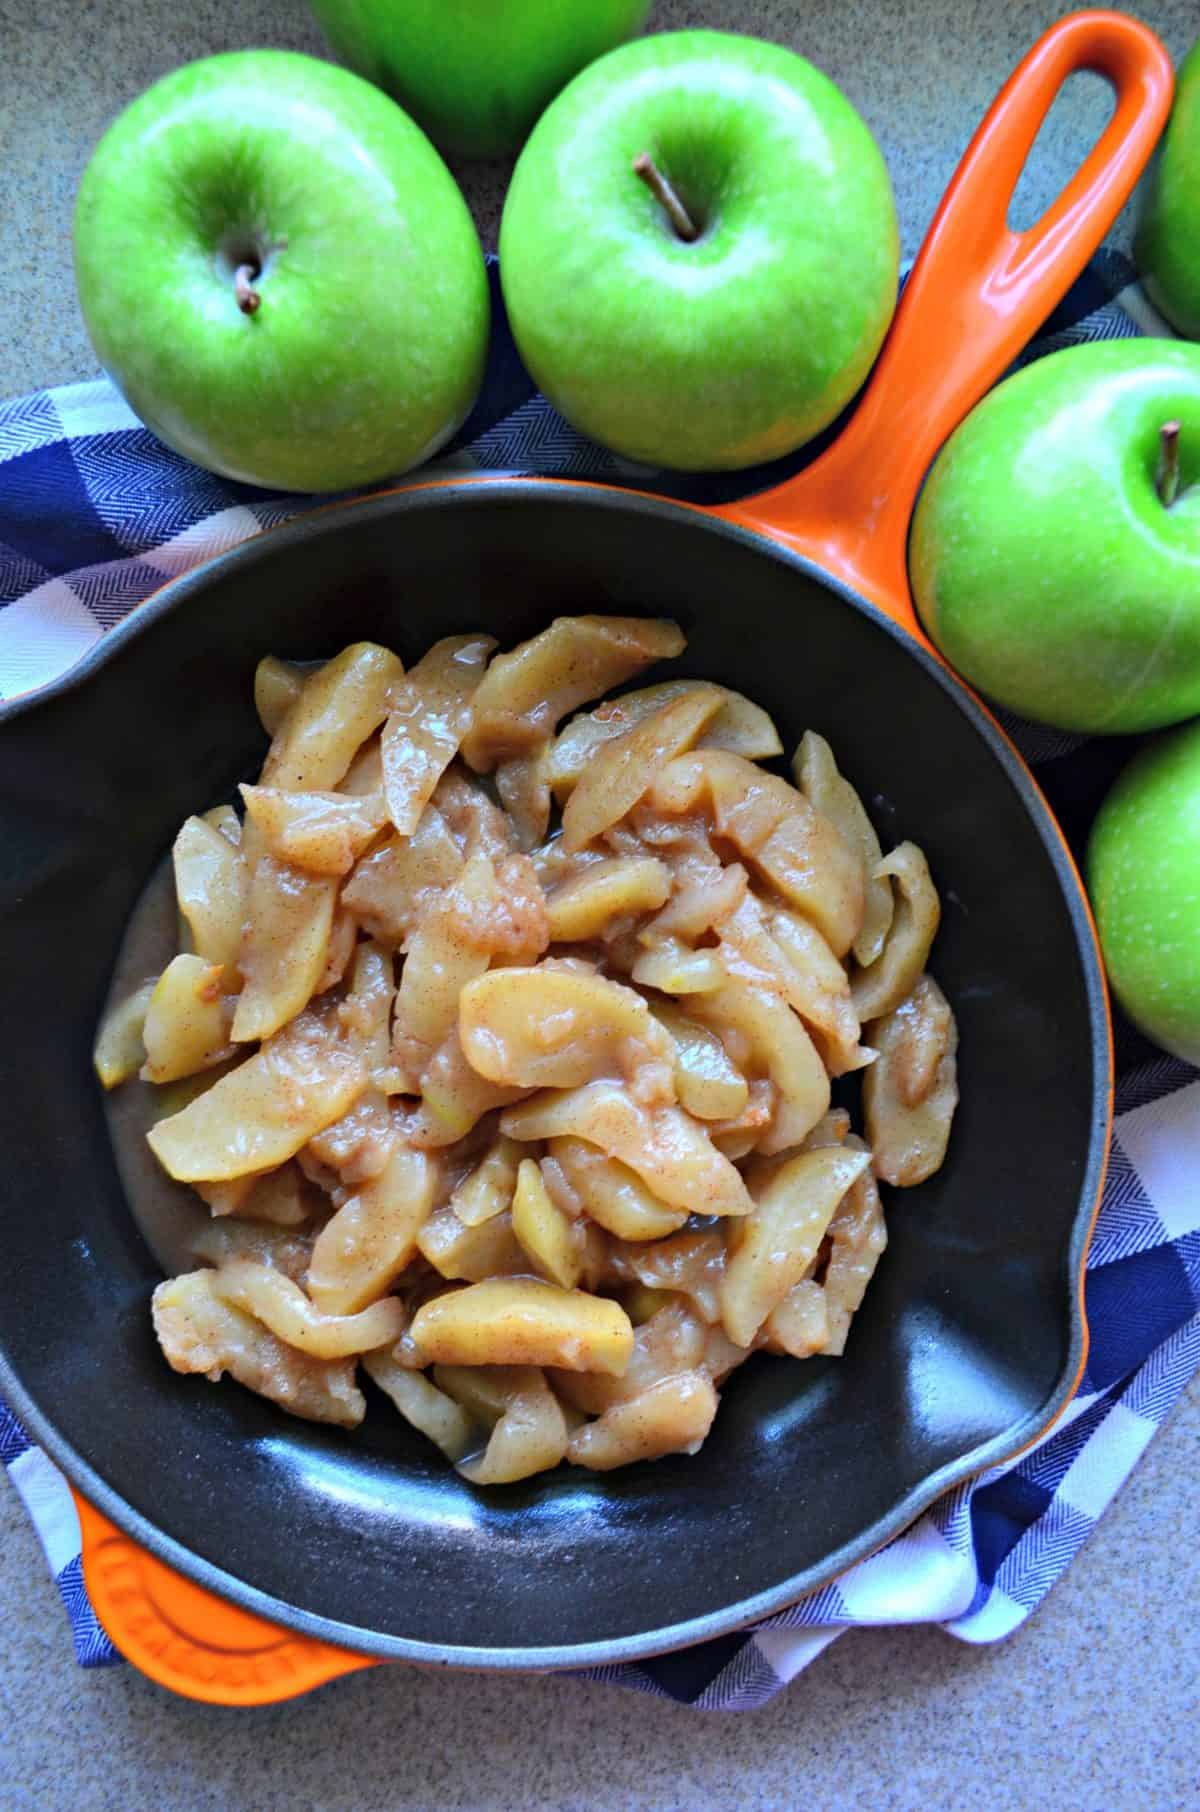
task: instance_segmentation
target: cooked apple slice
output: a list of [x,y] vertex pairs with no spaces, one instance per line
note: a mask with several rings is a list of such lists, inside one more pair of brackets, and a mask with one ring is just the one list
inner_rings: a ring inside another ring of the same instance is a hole
[[568,1431],[562,1406],[549,1388],[540,1369],[533,1367],[510,1368],[506,1380],[506,1402],[482,1455],[459,1461],[458,1471],[476,1486],[511,1483],[556,1466],[566,1454]]
[[266,1039],[294,1018],[318,990],[325,976],[339,885],[335,877],[309,875],[264,853],[255,862],[247,900],[247,916],[239,963],[243,984],[233,1022],[231,1037],[238,1043]]
[[376,1351],[362,1356],[363,1367],[372,1380],[389,1398],[402,1417],[434,1443],[448,1460],[455,1464],[471,1451],[477,1440],[477,1427],[473,1417],[421,1372],[401,1366],[387,1351]]
[[423,1148],[440,1148],[454,1143],[466,1136],[487,1113],[509,1105],[520,1098],[524,1091],[495,1084],[480,1076],[465,1058],[456,1026],[437,1049],[419,1077],[420,1105],[415,1111],[409,1136],[411,1142]]
[[910,1187],[934,1174],[944,1159],[958,1096],[956,1055],[957,1029],[951,1008],[933,978],[924,975],[897,1008],[873,1025],[872,1036],[878,1048],[879,1058],[865,1077],[863,1099],[867,1133],[878,1176],[895,1186]]
[[287,1228],[302,1226],[313,1217],[316,1192],[296,1163],[290,1161],[284,1165],[257,1175],[249,1175],[222,1182],[199,1183],[194,1186],[198,1195],[209,1205],[214,1217],[235,1217]]
[[913,842],[899,844],[878,864],[877,875],[894,878],[899,893],[891,926],[879,956],[869,967],[858,970],[852,978],[851,991],[855,1009],[864,1025],[893,1011],[911,993],[923,971],[940,922],[940,901],[923,852]]
[[513,1087],[574,1089],[605,1075],[630,1074],[649,1062],[666,1066],[668,1080],[674,1060],[674,1045],[653,1019],[643,997],[632,989],[595,974],[544,964],[495,969],[463,986],[459,1003],[459,1032],[464,1052],[472,1066],[486,1079]]
[[234,1054],[230,1034],[232,999],[223,992],[224,968],[218,963],[210,964],[198,955],[179,954],[167,965],[149,997],[143,1029],[146,1060],[141,1072],[144,1080],[160,1084],[174,1081],[212,1067]]
[[360,860],[342,889],[341,903],[370,934],[394,944],[405,944],[432,905],[455,883],[464,866],[464,858],[441,813],[432,805],[426,807],[414,833],[409,838],[391,837]]
[[[829,1253],[823,1285],[828,1326],[827,1340],[821,1350],[835,1356],[843,1353],[851,1320],[863,1301],[868,1284],[887,1245],[887,1231],[878,1187],[871,1168],[862,1173],[842,1199],[827,1230]],[[846,1142],[857,1149],[867,1149],[864,1143],[853,1136]]]
[[759,1070],[773,1082],[778,1095],[773,1122],[762,1136],[758,1148],[769,1154],[799,1144],[830,1106],[830,1086],[827,1071],[799,1017],[776,992],[731,976],[720,989],[695,997],[689,1004],[690,1012],[719,1035],[732,1031],[747,1043]]
[[693,946],[701,942],[711,932],[719,930],[745,897],[748,884],[747,870],[739,863],[722,864],[705,838],[698,835],[696,843],[671,856],[672,897],[662,910],[638,933],[639,941],[648,948],[673,938]]
[[667,815],[683,815],[708,802],[715,831],[730,841],[746,861],[775,889],[785,903],[794,905],[817,925],[838,957],[845,954],[861,929],[864,907],[864,881],[858,850],[848,846],[836,828],[785,780],[725,751],[706,751],[680,756],[663,767],[650,792],[651,806]]
[[556,1392],[575,1408],[588,1415],[601,1415],[614,1404],[635,1398],[665,1378],[701,1367],[712,1331],[681,1298],[662,1295],[662,1302],[635,1329],[634,1346],[628,1366],[620,1377],[568,1372],[554,1372],[549,1380]]
[[727,1256],[724,1236],[720,1230],[711,1229],[681,1232],[669,1238],[645,1244],[631,1244],[614,1248],[610,1260],[621,1279],[636,1279],[643,1287],[688,1297],[700,1317],[710,1325],[720,1320],[719,1287],[724,1274]]
[[312,1357],[327,1360],[343,1358],[393,1344],[404,1330],[405,1309],[395,1297],[384,1298],[355,1314],[326,1314],[316,1307],[298,1284],[272,1267],[249,1260],[235,1260],[212,1273],[212,1288],[218,1299],[253,1316],[281,1340]]
[[719,687],[696,684],[668,701],[620,737],[601,746],[567,799],[562,816],[563,847],[572,854],[593,843],[603,832],[624,818],[647,792],[659,768],[688,749],[721,708],[722,696]]
[[749,1348],[763,1322],[784,1300],[812,1264],[830,1222],[845,1193],[870,1164],[869,1153],[843,1147],[827,1147],[791,1158],[777,1170],[758,1198],[753,1214],[739,1225],[720,1288],[721,1318],[729,1338],[738,1345]]
[[696,1453],[709,1432],[718,1406],[718,1398],[710,1377],[703,1371],[693,1371],[662,1379],[639,1396],[608,1408],[599,1418],[578,1428],[567,1443],[567,1460],[591,1470],[606,1471],[639,1461],[656,1459],[670,1453]]
[[391,1064],[391,1016],[395,993],[395,962],[393,954],[382,942],[366,939],[356,945],[349,972],[350,978],[345,998],[336,1009],[338,1023],[347,1041],[358,1050],[377,1088],[389,1079]]
[[455,1365],[548,1365],[570,1370],[622,1373],[633,1349],[633,1328],[623,1309],[611,1300],[526,1277],[490,1279],[438,1297],[423,1305],[412,1320],[411,1334],[418,1351],[427,1361]]
[[117,1086],[138,1071],[146,1058],[143,1030],[148,1005],[157,984],[153,979],[145,982],[109,1011],[102,1021],[94,1047],[93,1062],[96,1073],[103,1087],[107,1090]]
[[[754,1152],[761,1152],[762,1142],[775,1122],[779,1096],[775,1084],[767,1078],[755,1077],[750,1080],[747,1104],[740,1114],[728,1120],[710,1123],[709,1130],[715,1146],[737,1164]],[[730,1026],[722,1035],[736,1045],[741,1059],[749,1065],[753,1054],[748,1043]]]
[[545,777],[547,744],[543,742],[527,753],[500,763],[495,771],[496,790],[512,825],[518,849],[526,853],[537,847],[545,839],[550,819],[551,796]]
[[867,966],[880,954],[893,918],[893,900],[890,885],[877,871],[882,854],[878,837],[856,789],[841,774],[828,741],[812,730],[806,731],[794,755],[793,770],[797,785],[817,810],[837,828],[849,848],[858,850],[863,872],[865,889],[863,922],[852,946],[857,962]]
[[221,963],[230,973],[231,985],[236,975],[246,914],[247,882],[245,865],[238,848],[218,828],[199,816],[187,818],[175,839],[172,854],[178,908],[189,929],[194,953],[211,963]]
[[276,735],[285,717],[298,698],[305,680],[312,670],[269,655],[259,661],[255,671],[254,684],[254,697],[255,707],[264,731],[272,738]]
[[368,1075],[359,1055],[335,1037],[322,1014],[304,1013],[254,1055],[228,1072],[179,1112],[158,1122],[147,1134],[148,1142],[167,1172],[179,1181],[223,1180],[274,1168],[299,1151],[315,1134],[345,1114],[366,1085]]
[[440,1174],[439,1164],[427,1154],[401,1146],[394,1151],[382,1172],[349,1198],[333,1215],[315,1240],[308,1277],[308,1292],[315,1306],[324,1313],[340,1316],[353,1315],[383,1297],[415,1254],[417,1238],[432,1210]]
[[359,928],[356,920],[343,909],[339,901],[335,906],[325,962],[314,992],[317,997],[338,986],[344,981],[356,948]]
[[528,1259],[513,1230],[512,1213],[507,1211],[473,1227],[461,1223],[449,1206],[437,1210],[421,1228],[417,1241],[422,1256],[440,1275],[450,1281],[463,1280],[478,1282],[493,1276],[521,1274],[528,1271]]
[[778,990],[816,1036],[829,1074],[838,1076],[866,1066],[873,1054],[859,1044],[861,1027],[851,999],[849,977],[816,926],[800,914],[782,907],[764,909],[756,899],[748,897],[722,927],[721,943],[722,959],[730,975]]
[[227,1372],[241,1384],[302,1418],[353,1428],[364,1419],[366,1401],[356,1385],[353,1359],[323,1360],[309,1356],[281,1340],[251,1316],[221,1298],[215,1287],[218,1272],[205,1269],[170,1278],[155,1289],[153,1300],[154,1329],[171,1369],[184,1374],[201,1373],[215,1383]]
[[217,1082],[241,1066],[246,1054],[240,1049],[230,1059],[210,1069],[153,1090],[153,1097],[148,1106],[150,1121],[155,1125],[178,1114],[215,1086]]
[[484,1158],[457,1187],[451,1195],[449,1206],[463,1224],[470,1227],[480,1225],[511,1207],[516,1184],[518,1168],[523,1156],[523,1148],[515,1141],[500,1136],[494,1143]]
[[243,827],[242,822],[233,806],[227,802],[223,802],[200,814],[203,821],[216,830],[235,848],[240,848],[243,838]]
[[364,642],[351,645],[305,678],[301,690],[279,725],[261,772],[261,785],[284,789],[309,791],[335,788],[349,768],[356,753],[387,716],[393,690],[403,679],[403,665],[394,653],[374,643]]
[[340,795],[359,798],[383,794],[383,772],[380,733],[376,732],[361,746],[335,790]]
[[470,1416],[478,1428],[490,1431],[502,1417],[512,1394],[536,1368],[504,1365],[486,1366],[451,1364],[437,1364],[432,1373],[435,1384]]
[[737,1169],[716,1149],[705,1131],[683,1111],[671,1104],[648,1109],[635,1102],[622,1084],[602,1081],[569,1091],[544,1093],[506,1111],[501,1122],[503,1132],[522,1141],[574,1136],[600,1148],[635,1171],[662,1203],[694,1214],[733,1215],[749,1213],[753,1203]]
[[697,1119],[712,1121],[732,1119],[741,1113],[750,1095],[746,1079],[732,1062],[718,1036],[673,1006],[663,1003],[652,1007],[653,1015],[669,1034],[675,1045],[675,1082],[680,1104]]
[[[556,739],[550,750],[546,778],[561,803],[583,776],[597,752],[606,743],[622,735],[666,703],[695,687],[697,681],[681,679],[626,693],[571,721]],[[724,750],[753,760],[773,758],[782,752],[782,743],[768,714],[742,694],[721,686],[722,705],[700,736],[699,747]]]
[[558,942],[586,942],[599,937],[614,919],[634,916],[663,907],[671,892],[671,876],[666,864],[654,858],[612,857],[593,862],[554,887],[547,897],[551,939]]
[[721,987],[727,978],[727,973],[716,951],[707,948],[694,950],[677,939],[668,939],[649,947],[637,958],[630,978],[640,986],[652,988],[674,996],[685,996],[711,992]]
[[512,1209],[512,1225],[515,1236],[537,1270],[550,1281],[570,1290],[578,1283],[582,1269],[582,1244],[575,1225],[551,1199],[536,1160],[525,1158],[519,1167]]
[[764,775],[736,756],[716,756],[711,780],[715,827],[752,863],[785,901],[798,907],[822,932],[836,955],[844,955],[861,929],[864,906],[864,879],[856,850],[847,844],[834,825],[782,779]]
[[851,995],[848,976],[817,929],[801,915],[781,907],[769,915],[769,931],[774,944],[784,957],[790,1003],[819,1035],[827,1066],[835,1076],[866,1067],[873,1053],[860,1042],[861,1028]]
[[371,844],[387,820],[382,794],[356,797],[333,791],[298,792],[243,784],[239,788],[248,812],[270,854],[284,863],[321,876],[346,876],[364,850]]
[[549,1156],[555,1160],[586,1213],[604,1229],[619,1238],[632,1241],[654,1240],[677,1231],[688,1218],[685,1209],[669,1206],[656,1197],[632,1168],[579,1138],[564,1137],[549,1141]]
[[434,644],[394,690],[381,738],[384,789],[388,813],[398,834],[411,835],[440,778],[455,756],[471,720],[471,700],[483,677],[489,655],[497,644],[492,636],[461,636],[447,637]]
[[406,1040],[430,1053],[443,1042],[458,1021],[460,995],[470,982],[485,974],[492,956],[484,938],[468,936],[469,922],[495,906],[499,899],[496,872],[490,857],[480,852],[471,858],[444,899],[427,914],[411,940],[397,992],[394,1034],[398,1053]]
[[[210,1208],[214,1217],[238,1216],[260,1180],[259,1174],[248,1174],[224,1181],[201,1182],[193,1185],[197,1194]],[[276,1171],[260,1174],[275,1175]]]
[[304,1155],[336,1176],[332,1187],[359,1188],[381,1175],[403,1137],[406,1121],[404,1110],[394,1110],[381,1090],[376,1086],[368,1068],[369,1084],[346,1114],[311,1138],[304,1150]]
[[472,723],[462,747],[465,759],[477,771],[488,772],[501,761],[524,754],[552,733],[561,719],[580,705],[622,683],[653,662],[676,657],[684,650],[685,638],[674,623],[660,620],[587,615],[556,619],[545,631],[510,652],[494,658],[473,700]]
[[496,862],[514,852],[515,846],[512,826],[505,812],[479,781],[456,761],[447,770],[436,787],[431,803],[439,812],[464,854],[477,850],[487,854]]
[[829,1306],[824,1288],[812,1279],[800,1279],[772,1311],[763,1324],[766,1349],[802,1359],[820,1352],[828,1352],[831,1332]]

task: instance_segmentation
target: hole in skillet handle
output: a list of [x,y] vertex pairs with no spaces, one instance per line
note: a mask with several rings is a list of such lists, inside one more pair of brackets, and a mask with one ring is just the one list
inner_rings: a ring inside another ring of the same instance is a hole
[[1041,125],[1021,171],[1007,209],[1007,225],[1012,232],[1027,232],[1039,223],[1083,160],[1081,150],[1086,147],[1085,155],[1095,148],[1115,111],[1116,101],[1112,87],[1101,75],[1081,69],[1066,78]]

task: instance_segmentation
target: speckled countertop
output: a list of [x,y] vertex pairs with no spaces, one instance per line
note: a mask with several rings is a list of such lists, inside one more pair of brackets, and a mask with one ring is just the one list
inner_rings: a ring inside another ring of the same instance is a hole
[[[555,1812],[781,1809],[992,1807],[1170,1812],[1200,1803],[1200,1393],[1194,1389],[1159,1436],[1091,1543],[1029,1625],[1000,1647],[975,1651],[927,1629],[851,1632],[763,1712],[742,1716],[697,1713],[609,1688],[568,1681],[449,1676],[388,1667],[347,1679],[302,1702],[249,1714],[176,1702],[127,1668],[86,1675],[75,1667],[60,1605],[16,1496],[0,1483],[0,1809],[131,1808],[440,1812],[545,1806]],[[96,367],[73,302],[68,227],[74,188],[92,145],[118,108],[168,67],[218,49],[272,43],[320,52],[322,41],[298,0],[0,0],[0,395],[92,375]],[[895,181],[906,253],[912,254],[956,159],[999,84],[1041,29],[1071,8],[1039,0],[658,0],[655,28],[700,24],[751,31],[791,44],[825,68],[859,106],[882,144]],[[1106,117],[1106,92],[1096,78],[1078,77],[1048,124],[1022,194],[1018,220],[1032,220]],[[1148,0],[1139,10],[1179,57],[1200,24],[1195,0]],[[505,170],[488,166],[460,173],[486,241],[494,244]]]

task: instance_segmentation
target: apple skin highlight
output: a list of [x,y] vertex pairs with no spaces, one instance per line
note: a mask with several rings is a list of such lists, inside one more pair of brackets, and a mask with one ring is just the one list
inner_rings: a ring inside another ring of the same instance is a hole
[[447,156],[494,159],[515,153],[553,96],[585,65],[643,28],[651,0],[420,0],[310,0],[310,5],[338,58],[395,98]]
[[1164,735],[1139,752],[1116,781],[1093,825],[1087,856],[1088,884],[1110,983],[1124,1010],[1151,1039],[1191,1064],[1200,1064],[1200,723],[1193,723]]
[[[971,685],[1013,711],[1062,728],[1086,733],[1133,732],[1162,727],[1200,713],[1200,347],[1150,338],[1074,346],[1037,361],[993,390],[954,432],[934,463],[917,507],[910,544],[911,585],[923,624],[942,653]],[[1162,498],[1163,428],[1178,422],[1177,475],[1170,505]]]
[[[517,164],[500,227],[500,271],[517,347],[539,387],[578,429],[629,460],[686,470],[732,470],[776,458],[807,442],[833,421],[862,385],[890,323],[897,291],[898,233],[890,180],[881,154],[863,120],[825,75],[787,49],[730,34],[692,31],[648,37],[609,53],[580,74],[541,117]],[[694,239],[684,237],[637,167],[650,158],[698,230]]]
[[1174,110],[1145,191],[1145,198],[1135,246],[1135,255],[1149,297],[1180,334],[1200,340],[1200,40],[1180,67]]
[[466,418],[478,391],[486,358],[490,305],[482,251],[466,204],[443,161],[420,129],[384,94],[349,72],[298,54],[266,50],[221,54],[175,70],[134,101],[102,138],[81,181],[74,226],[76,278],[84,317],[97,356],[137,414],[164,443],[213,472],[257,485],[307,492],[348,489],[408,470],[433,454]]

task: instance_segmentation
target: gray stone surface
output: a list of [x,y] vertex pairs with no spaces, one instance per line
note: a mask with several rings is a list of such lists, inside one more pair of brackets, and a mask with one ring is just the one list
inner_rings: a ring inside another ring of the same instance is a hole
[[249,1713],[212,1709],[177,1701],[127,1668],[83,1675],[73,1663],[63,1614],[15,1495],[0,1485],[0,1598],[5,1614],[0,1670],[0,1805],[8,1812],[133,1812],[147,1805],[179,1812],[669,1812],[840,1812],[989,1812],[996,1806],[1054,1812],[1189,1812],[1200,1797],[1200,1621],[1196,1538],[1200,1393],[1193,1393],[1155,1442],[1091,1542],[1030,1623],[1001,1646],[974,1650],[930,1629],[850,1631],[768,1707],[750,1715],[703,1714],[614,1688],[567,1680],[451,1676],[395,1667],[370,1670],[294,1703]]
[[[178,1703],[127,1669],[84,1675],[74,1666],[61,1608],[15,1494],[0,1485],[0,1809],[252,1808],[268,1812],[529,1808],[751,1809],[872,1807],[872,1812],[1009,1806],[1175,1812],[1200,1798],[1200,1599],[1196,1539],[1200,1508],[1200,1393],[1190,1393],[1082,1555],[1030,1624],[999,1648],[974,1651],[926,1629],[851,1633],[767,1709],[744,1717],[705,1715],[579,1682],[436,1675],[396,1668],[372,1670],[291,1706],[241,1714]],[[297,0],[0,1],[0,395],[92,375],[95,365],[75,307],[68,254],[71,198],[92,144],[117,109],[165,69],[216,49],[264,42],[320,51],[320,38]],[[754,31],[794,45],[827,69],[863,110],[893,168],[906,251],[913,251],[957,157],[998,85],[1040,29],[1069,8],[1025,0],[900,0],[742,0],[742,4],[658,0],[655,28],[700,24]],[[1106,117],[1102,85],[1082,76],[1048,123],[1021,196],[1018,223],[1035,218]],[[1179,56],[1197,27],[1195,0],[1149,0],[1141,10]],[[484,239],[494,244],[505,171],[487,166],[463,175]]]
[[[183,61],[219,50],[265,44],[323,53],[323,41],[302,0],[41,0],[0,1],[0,396],[89,376],[97,369],[75,303],[70,260],[70,221],[75,189],[91,150],[115,113],[156,78]],[[810,0],[657,0],[650,22],[657,29],[703,26],[749,31],[790,44],[824,68],[859,107],[881,143],[893,174],[906,254],[914,252],[959,155],[1002,81],[1041,30],[1073,7],[1036,0]],[[1028,224],[1056,192],[1108,116],[1108,89],[1098,77],[1079,75],[1051,114],[1019,195],[1017,224]],[[507,172],[503,165],[480,165],[459,171],[485,241],[494,247]],[[1194,0],[1150,0],[1140,9],[1179,57],[1200,25]]]

